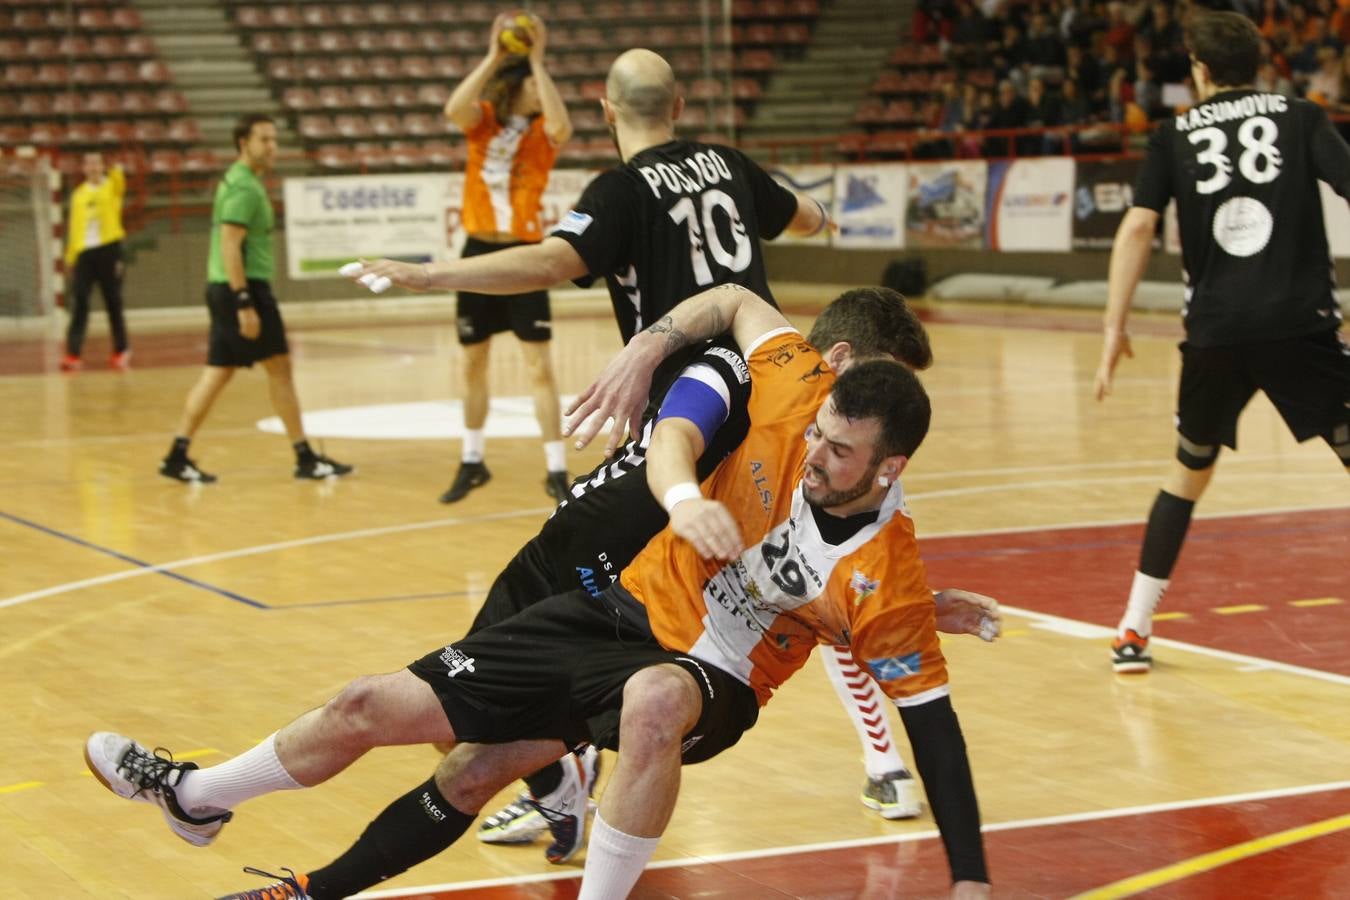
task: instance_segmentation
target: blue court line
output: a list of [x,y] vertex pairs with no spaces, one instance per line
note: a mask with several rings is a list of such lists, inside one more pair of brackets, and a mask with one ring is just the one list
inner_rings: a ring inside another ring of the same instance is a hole
[[0,518],[70,542],[142,568],[155,570],[158,574],[213,593],[258,609],[273,609],[266,604],[172,571],[158,569],[152,564],[135,558],[115,550],[101,546],[69,534],[0,510]]

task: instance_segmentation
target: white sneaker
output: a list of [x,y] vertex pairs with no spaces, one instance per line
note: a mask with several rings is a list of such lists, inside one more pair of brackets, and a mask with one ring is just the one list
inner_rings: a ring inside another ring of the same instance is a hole
[[548,823],[538,811],[529,804],[529,793],[522,793],[517,799],[496,813],[486,818],[477,831],[477,836],[480,841],[493,844],[518,844],[531,843],[548,829]]
[[554,840],[544,853],[548,861],[555,864],[565,863],[584,847],[587,820],[594,807],[590,800],[590,793],[599,770],[599,753],[592,745],[580,754],[568,754],[559,761],[563,769],[563,776],[559,785],[554,791],[540,798],[526,800],[545,820]]
[[869,778],[860,799],[863,805],[878,812],[883,818],[892,820],[918,817],[922,807],[917,784],[911,773],[903,769],[875,778]]
[[85,746],[84,755],[89,770],[109,790],[123,798],[156,805],[161,809],[171,829],[184,840],[196,846],[205,846],[211,843],[233,814],[228,811],[204,817],[194,817],[182,809],[177,802],[175,790],[187,771],[199,768],[194,762],[174,762],[169,752],[159,749],[151,753],[132,739],[110,732],[96,732],[89,737]]

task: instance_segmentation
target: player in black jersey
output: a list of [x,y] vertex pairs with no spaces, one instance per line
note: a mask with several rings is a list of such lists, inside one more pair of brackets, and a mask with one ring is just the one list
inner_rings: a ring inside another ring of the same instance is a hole
[[1119,227],[1111,256],[1104,347],[1094,386],[1099,400],[1109,393],[1119,357],[1132,355],[1125,326],[1134,291],[1147,263],[1158,222],[1170,199],[1177,201],[1185,279],[1184,329],[1177,421],[1177,464],[1152,506],[1130,597],[1113,646],[1113,666],[1119,672],[1147,672],[1152,662],[1148,649],[1152,616],[1168,584],[1195,506],[1211,479],[1221,445],[1235,449],[1238,415],[1258,389],[1266,393],[1298,441],[1323,437],[1350,471],[1350,350],[1338,334],[1341,323],[1318,183],[1325,180],[1340,197],[1350,199],[1350,150],[1316,104],[1252,88],[1260,57],[1260,36],[1250,20],[1233,12],[1197,15],[1185,29],[1199,104],[1163,123],[1152,136],[1131,207]]

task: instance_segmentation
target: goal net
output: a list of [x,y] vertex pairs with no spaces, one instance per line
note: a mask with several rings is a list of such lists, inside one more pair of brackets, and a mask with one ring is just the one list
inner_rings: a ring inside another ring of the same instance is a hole
[[58,250],[55,228],[59,223],[60,207],[53,203],[53,193],[60,185],[47,157],[0,155],[0,317],[11,318],[41,316],[52,312],[58,287],[53,261]]

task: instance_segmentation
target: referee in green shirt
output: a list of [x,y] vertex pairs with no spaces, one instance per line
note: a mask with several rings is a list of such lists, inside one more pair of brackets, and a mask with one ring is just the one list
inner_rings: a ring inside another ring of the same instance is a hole
[[184,482],[211,483],[217,478],[201,470],[188,456],[189,444],[216,399],[238,368],[261,363],[268,376],[272,406],[284,424],[296,454],[295,478],[317,479],[348,474],[352,468],[313,451],[304,434],[284,324],[270,284],[274,271],[272,236],[275,215],[261,176],[272,169],[278,147],[274,121],[264,114],[242,116],[232,132],[238,157],[217,186],[213,207],[206,297],[211,323],[206,367],[189,393],[172,448],[160,467],[160,474]]

